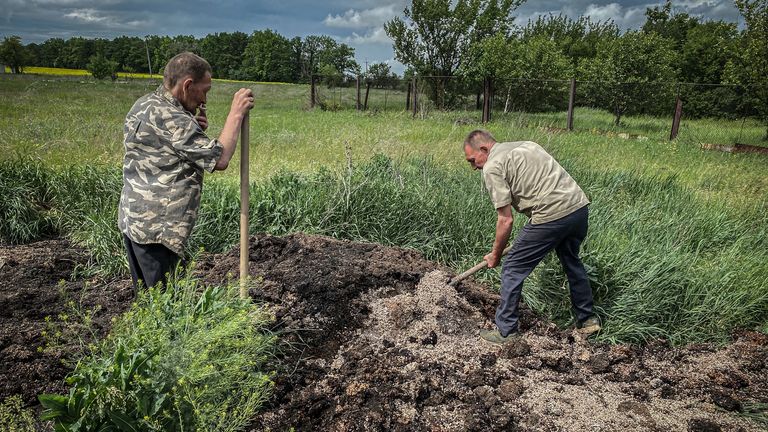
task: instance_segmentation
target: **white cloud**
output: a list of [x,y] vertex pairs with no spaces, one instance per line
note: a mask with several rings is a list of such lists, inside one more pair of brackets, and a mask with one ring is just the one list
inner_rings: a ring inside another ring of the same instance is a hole
[[85,22],[90,23],[99,23],[111,21],[112,17],[100,16],[96,10],[92,9],[78,9],[66,14],[63,17],[75,19]]
[[89,9],[76,9],[62,16],[85,24],[107,26],[113,28],[126,30],[138,28],[146,24],[146,21],[138,20],[133,20],[125,21],[111,15],[106,15],[94,9],[87,8]]
[[611,20],[622,29],[637,28],[641,26],[645,20],[645,8],[655,6],[652,4],[648,5],[644,5],[626,8],[617,3],[609,3],[611,4],[601,5],[589,4],[583,14],[590,17],[594,21],[606,21]]
[[392,40],[387,35],[383,27],[379,27],[361,35],[357,33],[353,32],[351,36],[342,39],[346,43],[358,45],[361,44],[392,44]]
[[369,28],[379,26],[390,20],[400,12],[399,8],[400,4],[391,4],[370,9],[359,10],[351,9],[347,10],[343,15],[334,15],[328,14],[323,23],[329,27],[358,29]]

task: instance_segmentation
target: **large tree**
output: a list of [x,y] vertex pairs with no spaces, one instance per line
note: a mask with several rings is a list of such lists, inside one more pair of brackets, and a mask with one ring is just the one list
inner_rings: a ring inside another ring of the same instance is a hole
[[645,9],[646,21],[642,27],[642,31],[648,33],[655,33],[672,41],[674,49],[679,50],[685,45],[689,30],[695,27],[699,24],[699,19],[683,12],[674,12],[672,9],[672,4],[671,0],[666,0],[664,5]]
[[385,31],[392,40],[396,59],[405,65],[411,67],[419,74],[437,76],[430,96],[439,108],[445,107],[447,100],[446,88],[450,78],[454,76],[466,59],[470,46],[494,34],[510,34],[513,18],[511,14],[523,0],[412,0],[411,6],[404,10],[404,18],[396,17],[385,24]]
[[606,40],[600,44],[595,58],[582,64],[579,69],[580,78],[586,81],[583,86],[587,95],[585,102],[614,112],[616,125],[620,124],[621,118],[624,114],[633,113],[659,114],[661,109],[671,109],[674,103],[673,95],[675,79],[677,72],[674,66],[677,57],[672,49],[670,40],[655,33],[647,33],[631,31],[614,40]]
[[618,26],[611,21],[593,21],[588,17],[582,16],[575,20],[563,15],[551,15],[540,16],[535,20],[531,20],[522,28],[521,37],[523,41],[535,38],[547,38],[556,44],[564,55],[568,57],[571,64],[573,73],[583,59],[593,58],[596,54],[598,43],[604,40],[617,38],[620,32]]
[[274,82],[289,82],[294,75],[294,64],[292,60],[292,47],[290,41],[283,36],[271,30],[267,29],[262,31],[255,31],[249,38],[247,46],[243,55],[242,70],[247,79]]
[[12,73],[22,73],[24,66],[26,66],[29,59],[28,53],[25,48],[21,43],[21,38],[18,36],[11,36],[9,37],[5,37],[0,47],[0,62],[8,65]]
[[243,60],[243,55],[249,42],[249,37],[246,33],[240,32],[224,33],[216,33],[207,35],[200,40],[199,45],[201,56],[207,60],[210,64],[215,78],[243,78],[239,75]]
[[[342,43],[340,44],[328,36],[320,36],[312,35],[306,37],[302,42],[300,50],[301,64],[301,74],[303,78],[309,79],[311,75],[320,73],[321,67],[326,75],[334,70],[333,75],[340,74],[350,73],[354,74],[359,73],[359,66],[354,59],[354,48]],[[294,44],[294,52],[296,52],[296,48]]]

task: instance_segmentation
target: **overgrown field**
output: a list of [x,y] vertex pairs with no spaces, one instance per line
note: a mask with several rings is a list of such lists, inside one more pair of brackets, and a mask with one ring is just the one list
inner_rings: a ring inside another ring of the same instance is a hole
[[[546,116],[517,114],[497,118],[487,127],[502,140],[533,139],[551,150],[583,187],[592,200],[590,235],[583,252],[607,326],[602,338],[614,341],[640,341],[662,336],[678,343],[707,340],[724,341],[732,329],[742,327],[768,329],[768,180],[765,157],[700,151],[698,146],[681,140],[669,142],[652,135],[643,141],[585,131],[569,134],[552,132]],[[459,146],[466,132],[480,125],[466,122],[479,113],[434,112],[414,120],[409,113],[395,111],[374,113],[305,111],[308,87],[295,85],[256,85],[257,106],[251,114],[252,231],[279,234],[301,231],[413,248],[433,259],[460,269],[481,258],[492,242],[494,214],[481,189],[478,173],[469,172]],[[125,271],[119,235],[115,227],[116,205],[120,190],[121,120],[135,98],[155,87],[151,82],[99,83],[91,81],[15,78],[0,80],[0,96],[8,102],[0,110],[5,121],[0,133],[3,159],[0,163],[0,216],[5,221],[0,232],[4,241],[25,242],[47,236],[68,235],[92,251],[95,272],[110,274]],[[207,177],[201,214],[193,239],[193,248],[221,252],[236,243],[238,218],[237,163],[228,172]],[[539,267],[524,291],[527,304],[566,325],[570,319],[565,281],[554,258]],[[238,84],[217,83],[209,96],[210,134],[217,135],[228,109],[228,98]],[[652,123],[651,119],[629,119],[627,123]],[[488,281],[495,280],[495,272],[487,272]]]

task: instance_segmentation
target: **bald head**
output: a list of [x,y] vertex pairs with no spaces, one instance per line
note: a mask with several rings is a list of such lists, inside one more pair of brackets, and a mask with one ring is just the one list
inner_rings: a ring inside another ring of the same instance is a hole
[[496,142],[493,136],[487,131],[478,129],[471,132],[464,141],[463,148],[467,161],[473,169],[482,169],[486,162],[492,148]]
[[191,52],[183,52],[170,59],[164,69],[163,78],[164,87],[171,90],[181,81],[189,77],[196,82],[201,80],[207,76],[212,74],[212,70],[210,64],[203,58]]
[[471,131],[464,141],[463,147],[470,147],[473,149],[478,149],[482,145],[492,145],[496,143],[496,141],[492,135],[487,131],[479,129]]

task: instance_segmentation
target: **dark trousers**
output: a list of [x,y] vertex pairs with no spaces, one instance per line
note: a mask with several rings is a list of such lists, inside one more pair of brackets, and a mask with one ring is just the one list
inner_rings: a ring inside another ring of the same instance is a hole
[[153,287],[159,283],[167,284],[167,280],[168,274],[174,274],[176,267],[180,261],[180,257],[175,253],[162,244],[140,244],[133,241],[123,233],[124,241],[127,253],[128,261],[135,291],[141,286],[146,287]]
[[580,247],[587,234],[588,226],[588,206],[578,210],[558,220],[536,225],[526,224],[515,239],[512,248],[503,261],[501,275],[501,301],[496,314],[496,323],[501,335],[505,336],[518,330],[519,313],[518,309],[524,279],[530,274],[547,253],[554,249],[566,273],[569,284],[572,305],[578,321],[582,322],[593,315],[593,296],[587,275],[579,256]]

